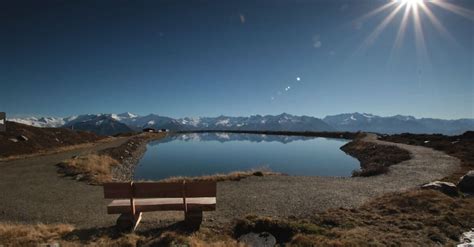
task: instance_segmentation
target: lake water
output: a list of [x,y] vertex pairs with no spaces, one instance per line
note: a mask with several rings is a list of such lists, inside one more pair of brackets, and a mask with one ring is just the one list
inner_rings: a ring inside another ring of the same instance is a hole
[[360,164],[357,160],[341,151],[340,147],[349,141],[342,139],[334,139],[292,136],[224,133],[193,133],[172,135],[158,141],[150,142],[147,146],[147,150],[137,167],[135,173],[135,179],[151,179],[155,180],[175,176],[198,176],[249,170],[255,168],[267,168],[273,171],[293,175],[316,176],[350,176],[352,171],[359,168]]

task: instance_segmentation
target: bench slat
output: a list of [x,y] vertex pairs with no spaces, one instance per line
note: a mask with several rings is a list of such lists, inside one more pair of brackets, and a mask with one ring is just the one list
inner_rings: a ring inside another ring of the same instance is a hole
[[186,198],[191,197],[216,197],[216,182],[214,181],[198,181],[194,182],[186,182],[186,190],[185,195],[186,193]]
[[[141,183],[133,183],[133,198],[183,198],[183,183],[172,183],[150,182],[145,182]],[[216,182],[204,181],[198,181],[194,182],[186,182],[186,190],[185,191],[186,197],[216,197]],[[104,183],[104,198],[109,199],[124,199],[132,197],[132,188],[129,183]]]
[[[127,183],[105,183],[103,184],[104,192],[104,198],[109,199],[120,199],[131,198],[132,196],[132,189],[130,184],[129,182]],[[130,200],[129,203],[130,205]]]
[[145,183],[134,183],[134,197],[137,198],[183,198],[183,187],[182,183],[163,183],[147,182]]
[[[184,211],[183,198],[154,198],[152,199],[136,199],[135,202],[136,211],[139,212],[162,211]],[[216,197],[200,197],[198,198],[186,198],[188,209],[199,209],[205,211],[211,211],[215,210],[216,204]],[[130,212],[130,200],[114,200],[107,206],[107,210],[108,214],[117,214]]]

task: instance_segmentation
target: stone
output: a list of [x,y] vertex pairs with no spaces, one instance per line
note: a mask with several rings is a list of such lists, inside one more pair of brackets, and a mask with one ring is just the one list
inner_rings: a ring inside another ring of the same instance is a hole
[[21,135],[17,137],[18,140],[23,141],[28,141],[28,138],[26,136],[22,135]]
[[467,193],[473,193],[474,195],[474,170],[472,170],[470,171],[462,177],[461,178],[457,185],[460,191]]
[[14,138],[10,138],[7,140],[13,141],[11,142],[17,143],[18,141],[18,139]]
[[238,240],[239,242],[251,247],[272,247],[276,245],[276,240],[274,236],[267,232],[257,233],[252,233],[254,232],[240,236]]
[[458,196],[459,194],[458,190],[455,184],[449,182],[435,181],[430,183],[429,183],[422,186],[422,189],[428,189],[437,190],[447,195],[452,196]]

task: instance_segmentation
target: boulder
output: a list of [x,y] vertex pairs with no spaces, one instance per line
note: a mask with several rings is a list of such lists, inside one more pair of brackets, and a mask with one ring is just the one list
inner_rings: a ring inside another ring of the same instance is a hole
[[257,233],[252,233],[254,232],[240,236],[238,240],[239,242],[244,244],[244,245],[252,247],[272,247],[276,245],[276,240],[274,236],[267,232]]
[[457,186],[458,186],[459,190],[466,193],[474,193],[474,170],[472,170],[470,171],[462,177],[461,178]]
[[461,243],[456,246],[460,247],[470,247],[474,246],[474,227],[471,231],[465,232],[461,235],[459,239],[460,242]]
[[459,195],[458,190],[455,184],[449,182],[435,181],[430,183],[429,183],[422,186],[422,189],[428,189],[437,190],[447,195],[451,196],[455,196]]

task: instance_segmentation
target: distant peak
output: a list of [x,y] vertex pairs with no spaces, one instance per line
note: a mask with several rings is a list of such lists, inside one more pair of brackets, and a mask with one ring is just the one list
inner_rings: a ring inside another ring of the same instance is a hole
[[120,117],[135,118],[139,116],[136,114],[134,114],[130,112],[125,112],[117,115]]

